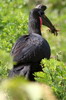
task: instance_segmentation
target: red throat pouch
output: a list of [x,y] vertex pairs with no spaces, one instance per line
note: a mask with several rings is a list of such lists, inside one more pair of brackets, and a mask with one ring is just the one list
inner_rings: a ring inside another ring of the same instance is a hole
[[42,19],[43,18],[39,17],[40,21],[40,29],[42,24]]

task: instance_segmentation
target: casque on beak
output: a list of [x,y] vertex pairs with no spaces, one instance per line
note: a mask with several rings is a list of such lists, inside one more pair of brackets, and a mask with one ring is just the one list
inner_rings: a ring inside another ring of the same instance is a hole
[[[49,27],[51,32],[55,34],[53,35],[56,35],[57,37],[58,34],[56,29],[49,19],[47,17],[45,14],[45,13],[41,16],[42,20],[42,24],[48,27]],[[35,7],[38,8],[42,10],[43,12],[48,8],[44,5],[40,5],[42,4],[39,5]]]

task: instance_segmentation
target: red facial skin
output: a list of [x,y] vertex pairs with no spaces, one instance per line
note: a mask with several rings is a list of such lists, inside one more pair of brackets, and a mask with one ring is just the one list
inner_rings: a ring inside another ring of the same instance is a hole
[[43,18],[39,17],[40,21],[40,29],[42,25],[42,19]]

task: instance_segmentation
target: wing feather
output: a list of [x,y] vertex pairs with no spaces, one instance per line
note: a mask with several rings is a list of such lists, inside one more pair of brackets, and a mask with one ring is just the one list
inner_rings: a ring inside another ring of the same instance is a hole
[[41,36],[37,35],[39,36],[33,35],[24,35],[26,36],[22,36],[21,39],[20,37],[14,46],[12,50],[12,55],[14,59],[14,61],[20,63],[20,62],[23,63],[27,62],[25,63],[32,62],[38,62],[43,58],[45,57],[46,52],[44,51],[47,51],[48,48],[50,51],[50,48],[48,47],[47,49],[47,47],[48,45],[49,47],[48,43],[47,44],[46,40],[44,40]]

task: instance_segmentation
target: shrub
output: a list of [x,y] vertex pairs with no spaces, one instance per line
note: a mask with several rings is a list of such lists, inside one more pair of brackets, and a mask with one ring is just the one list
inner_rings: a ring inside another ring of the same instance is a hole
[[39,72],[35,73],[35,79],[39,82],[45,83],[52,87],[52,88],[54,92],[58,98],[60,100],[66,100],[66,91],[65,93],[66,89],[66,67],[64,63],[56,60],[54,59],[46,60],[48,59],[43,59],[41,62],[41,64],[43,68],[43,72]]

